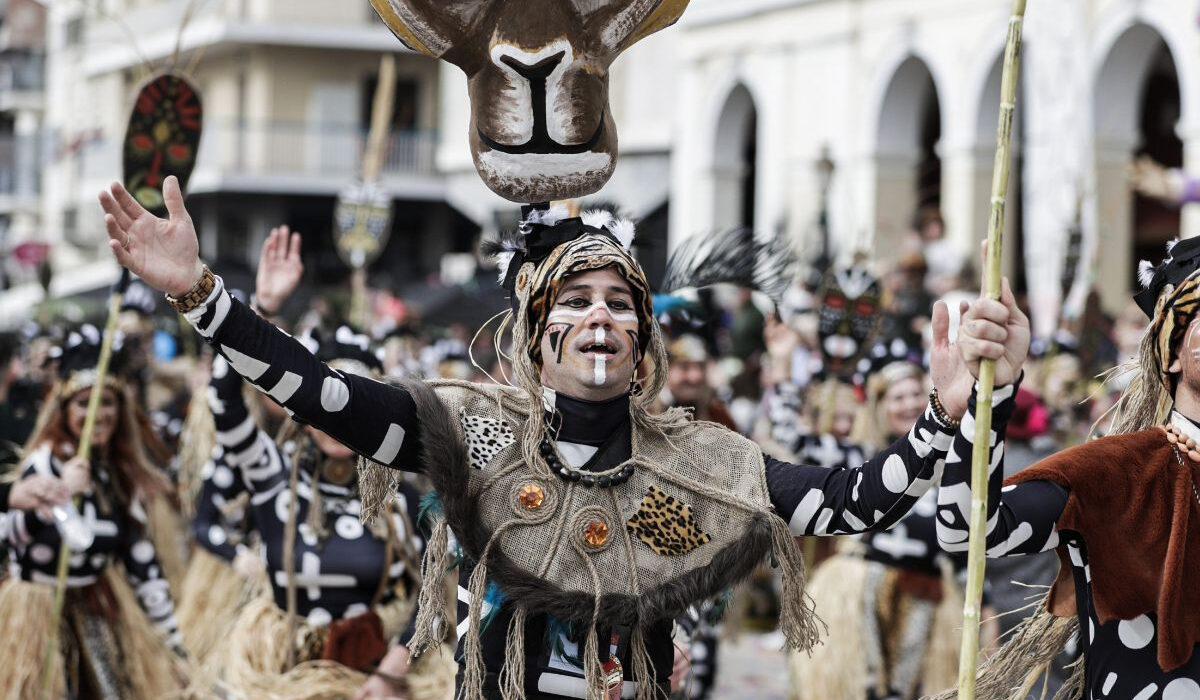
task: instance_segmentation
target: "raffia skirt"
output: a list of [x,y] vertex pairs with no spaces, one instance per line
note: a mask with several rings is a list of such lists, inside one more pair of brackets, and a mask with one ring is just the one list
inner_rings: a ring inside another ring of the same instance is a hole
[[261,577],[253,581],[247,581],[225,561],[198,546],[194,551],[180,590],[176,614],[189,656],[199,666],[208,666],[214,651],[226,641],[243,607],[265,590],[267,581]]
[[[333,661],[319,660],[328,636],[328,628],[315,628],[300,620],[295,626],[296,637],[290,641],[287,614],[276,605],[268,590],[244,607],[225,639],[223,650],[214,650],[213,658],[221,658],[222,677],[214,684],[223,696],[234,698],[277,700],[330,700],[352,697],[368,678],[366,674]],[[409,690],[406,696],[411,700],[447,700],[453,697],[456,666],[451,652],[426,655],[439,661],[414,665],[408,676]],[[376,607],[389,637],[404,628],[413,612],[414,600]],[[295,644],[298,663],[290,669],[286,668],[290,644]]]
[[900,570],[863,559],[852,543],[817,569],[807,587],[815,608],[828,627],[828,636],[809,653],[792,653],[789,666],[793,700],[865,700],[870,689],[896,688],[907,698],[915,698],[918,692],[930,693],[955,685],[961,625],[962,595],[951,575],[941,577],[940,602],[905,593],[901,580],[904,575]]
[[[120,700],[137,700],[181,697],[186,683],[186,665],[171,651],[143,613],[131,588],[111,566],[96,585],[67,590],[59,636],[59,649],[52,660],[50,685],[52,698],[77,697]],[[50,640],[54,587],[10,579],[0,584],[0,655],[4,669],[0,676],[0,697],[10,700],[35,700],[41,696],[43,655]]]

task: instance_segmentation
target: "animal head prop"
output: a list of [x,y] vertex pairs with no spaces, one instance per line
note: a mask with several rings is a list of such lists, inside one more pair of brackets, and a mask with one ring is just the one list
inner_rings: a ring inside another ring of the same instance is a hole
[[676,22],[690,0],[370,0],[377,13],[406,46],[422,54],[446,60],[462,69],[467,76],[471,107],[470,140],[475,166],[486,184],[499,195],[515,202],[529,203],[581,197],[599,190],[611,176],[617,159],[617,133],[608,102],[609,67],[620,53],[645,37]]
[[848,380],[854,373],[860,360],[870,348],[881,319],[881,287],[879,281],[860,265],[833,269],[826,274],[818,295],[818,336],[826,369],[830,374]]
[[123,147],[123,181],[126,188],[144,208],[158,216],[166,216],[166,207],[161,193],[165,179],[172,174],[176,176],[184,193],[196,161],[202,126],[202,108],[198,92],[188,80],[176,73],[166,73],[154,77],[139,89],[129,121]]

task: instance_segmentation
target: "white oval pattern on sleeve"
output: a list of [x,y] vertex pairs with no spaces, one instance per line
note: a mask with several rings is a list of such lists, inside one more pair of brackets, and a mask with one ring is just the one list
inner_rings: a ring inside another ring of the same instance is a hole
[[909,485],[909,475],[903,460],[899,455],[893,454],[886,459],[882,472],[882,477],[884,485],[890,492],[897,494],[903,493]]
[[330,376],[324,379],[321,392],[321,405],[326,412],[333,413],[342,411],[348,403],[350,396],[349,389],[345,382],[336,377]]

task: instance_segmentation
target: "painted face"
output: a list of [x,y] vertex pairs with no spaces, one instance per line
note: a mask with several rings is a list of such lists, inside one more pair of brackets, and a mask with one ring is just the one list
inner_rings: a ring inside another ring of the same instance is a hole
[[176,175],[184,192],[195,163],[201,130],[202,109],[197,91],[180,75],[166,74],[153,79],[139,91],[129,122],[123,149],[124,183],[129,192],[150,212],[160,216],[166,213],[161,193],[166,176]]
[[541,342],[542,361],[542,381],[545,386],[575,398],[594,401],[615,398],[628,390],[636,366],[640,361],[638,345],[638,321],[630,288],[623,278],[610,268],[572,275],[564,283],[550,310]]
[[879,282],[864,268],[852,267],[832,271],[827,275],[819,296],[818,330],[823,360],[831,373],[844,379],[852,375],[859,360],[865,355],[875,334],[880,317],[881,291]]
[[[104,388],[93,431],[92,444],[98,448],[107,445],[116,429],[120,408],[119,397],[112,388]],[[77,392],[68,399],[66,406],[68,428],[73,437],[78,439],[82,434],[89,401],[93,389],[89,388]]]
[[475,164],[485,183],[497,194],[516,202],[535,202],[578,197],[598,191],[612,174],[617,158],[617,135],[608,96],[609,66],[630,45],[678,20],[689,0],[370,0],[378,14],[402,42],[415,51],[453,63],[467,75],[471,110],[470,141]]
[[926,396],[924,384],[916,378],[906,378],[895,382],[889,387],[882,398],[881,404],[889,433],[894,436],[905,435],[921,416],[926,404]]

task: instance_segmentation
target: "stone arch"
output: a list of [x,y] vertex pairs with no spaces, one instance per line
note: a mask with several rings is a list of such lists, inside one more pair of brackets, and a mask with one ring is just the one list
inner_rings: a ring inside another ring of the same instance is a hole
[[1132,24],[1117,36],[1099,65],[1093,91],[1093,115],[1096,162],[1096,220],[1099,244],[1105,253],[1099,258],[1101,291],[1109,308],[1120,308],[1136,285],[1135,262],[1142,257],[1156,261],[1163,257],[1165,241],[1180,235],[1181,220],[1179,211],[1129,192],[1127,165],[1137,155],[1147,155],[1170,167],[1182,166],[1183,146],[1177,131],[1182,115],[1183,103],[1178,64],[1170,47],[1160,31],[1145,23]]
[[713,210],[712,219],[714,226],[719,229],[738,227],[754,228],[756,221],[756,210],[758,163],[758,111],[755,99],[747,87],[739,82],[729,91],[717,118],[712,145]]
[[895,68],[879,103],[875,136],[875,248],[881,251],[899,251],[898,245],[910,229],[915,215],[923,207],[940,207],[942,164],[938,149],[942,131],[942,117],[940,100],[934,77],[927,63],[917,56],[909,55]]

